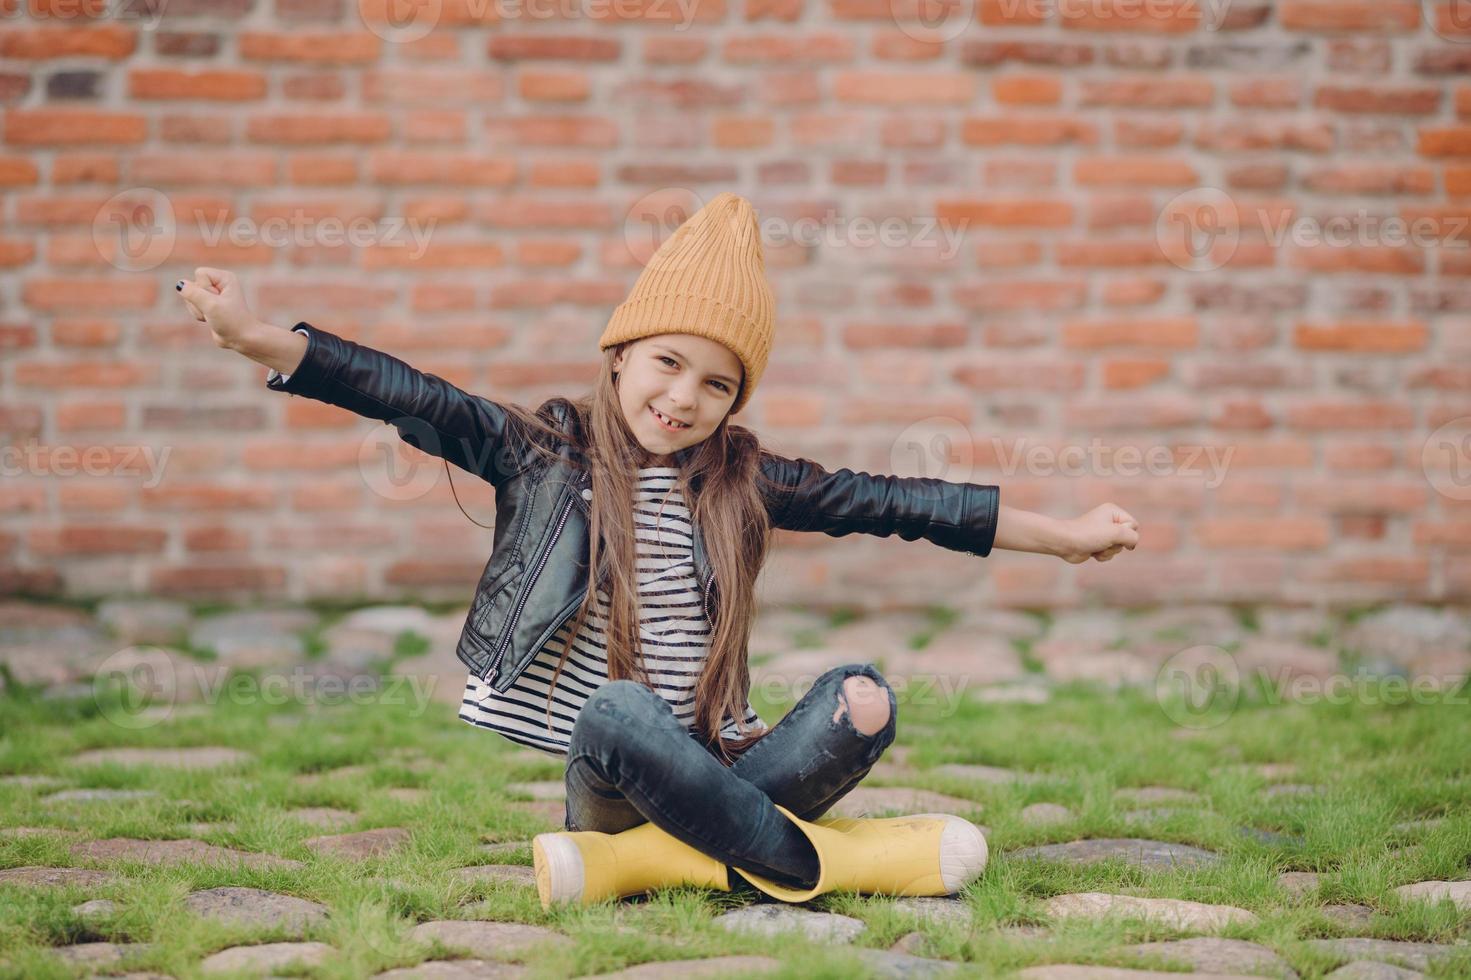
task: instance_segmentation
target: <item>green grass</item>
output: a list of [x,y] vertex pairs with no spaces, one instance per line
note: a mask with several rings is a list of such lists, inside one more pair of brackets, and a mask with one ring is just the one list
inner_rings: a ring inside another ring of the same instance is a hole
[[[885,899],[834,892],[810,904],[865,920],[858,947],[884,948],[914,928],[926,934],[929,954],[966,963],[965,975],[992,976],[1046,961],[1138,966],[1112,951],[1120,945],[1187,935],[1138,921],[1058,922],[1046,937],[1015,938],[1004,927],[1046,923],[1042,901],[1068,892],[1105,891],[1234,905],[1257,913],[1260,923],[1220,933],[1265,944],[1307,978],[1323,976],[1342,962],[1307,948],[1308,939],[1353,934],[1446,944],[1471,937],[1471,912],[1397,901],[1391,889],[1413,881],[1471,877],[1471,711],[1464,692],[1403,705],[1243,703],[1221,723],[1185,737],[1146,692],[1109,693],[1066,684],[1047,705],[961,703],[942,710],[900,703],[898,738],[921,773],[905,782],[974,801],[973,819],[990,827],[991,864],[962,897],[974,912],[974,929],[917,922]],[[45,702],[14,691],[0,703],[0,773],[54,774],[74,785],[156,789],[159,799],[47,807],[35,791],[0,787],[0,825],[67,826],[93,837],[187,837],[189,821],[232,821],[234,829],[204,835],[213,843],[303,860],[300,870],[249,870],[121,864],[127,881],[94,891],[5,888],[0,905],[0,948],[11,957],[0,976],[59,977],[71,975],[45,947],[90,940],[154,942],[153,954],[135,966],[191,978],[203,956],[230,945],[284,938],[267,930],[228,928],[189,916],[180,903],[190,890],[234,884],[283,892],[326,904],[331,917],[305,934],[340,951],[330,963],[301,974],[344,979],[419,962],[435,951],[406,937],[414,924],[431,919],[486,918],[550,926],[574,939],[573,946],[529,958],[532,977],[557,977],[609,971],[651,960],[757,952],[781,959],[786,978],[865,976],[853,953],[790,936],[772,940],[729,934],[711,919],[748,898],[692,889],[668,889],[643,902],[543,911],[533,890],[505,884],[455,882],[452,869],[489,862],[479,847],[487,841],[525,841],[548,826],[511,805],[510,782],[561,778],[557,760],[524,760],[510,743],[462,724],[441,704],[419,714],[408,705],[346,704],[305,713],[298,707],[222,702],[209,713],[132,731],[114,725],[95,701]],[[1115,863],[1085,867],[1007,860],[1011,848],[1079,838],[1145,836],[1218,850],[1226,861],[1203,870],[1143,871]],[[328,805],[358,812],[353,830],[395,825],[412,829],[412,842],[394,854],[356,864],[318,858],[300,842],[323,831],[282,819],[285,809]],[[246,766],[207,773],[67,766],[66,757],[88,748],[117,746],[226,745],[250,749],[256,759]],[[1164,784],[1199,792],[1208,804],[1142,826],[1124,821],[1116,788]],[[65,837],[0,838],[0,867],[73,864]],[[1320,796],[1268,798],[1259,777],[1217,766],[1292,761],[1299,769],[1290,781],[1322,785]],[[979,785],[923,771],[945,762],[982,763],[1044,774],[1032,784]],[[1323,892],[1299,901],[1278,890],[1274,877],[1285,869],[1323,872]],[[1019,811],[1031,802],[1063,803],[1076,815],[1069,824],[1039,829],[1022,824]],[[1377,913],[1369,926],[1351,933],[1319,914],[1320,904],[1366,904]],[[84,924],[68,909],[93,896],[118,902],[115,916]],[[1431,967],[1432,977],[1471,976],[1471,947],[1456,960]],[[301,785],[293,776],[364,764],[370,771]],[[381,795],[389,786],[423,786],[431,795],[412,805]],[[1399,820],[1446,817],[1440,826],[1412,834],[1392,830]],[[1241,826],[1273,831],[1302,841],[1267,845],[1240,832]],[[404,752],[432,760],[426,772],[408,768]],[[754,707],[771,723],[783,707],[757,702]],[[296,727],[272,725],[271,716],[300,713]],[[503,859],[531,863],[529,847]],[[1389,852],[1409,843],[1420,850],[1396,857]]]

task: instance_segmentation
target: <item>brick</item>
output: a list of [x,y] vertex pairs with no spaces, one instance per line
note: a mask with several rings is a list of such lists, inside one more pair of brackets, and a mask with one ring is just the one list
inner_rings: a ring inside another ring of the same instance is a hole
[[1072,143],[1091,145],[1098,143],[1098,130],[1096,124],[1078,118],[1047,116],[1009,116],[1011,117],[969,118],[962,120],[960,136],[963,144],[974,146],[993,146],[1007,144],[1031,146],[1055,146]]
[[1414,414],[1408,403],[1371,399],[1352,400],[1334,399],[1311,399],[1288,408],[1288,423],[1295,428],[1306,430],[1408,430],[1413,424]]
[[12,25],[0,35],[0,57],[27,60],[41,60],[71,58],[97,58],[120,60],[132,56],[136,49],[138,33],[120,25],[87,25],[43,26],[27,29],[19,29]]
[[345,66],[375,64],[381,59],[383,41],[377,36],[367,32],[297,31],[281,33],[246,31],[235,38],[240,58],[247,61],[256,61]]
[[1061,81],[1055,77],[1047,76],[1011,76],[995,79],[992,83],[992,92],[994,100],[1000,105],[1056,105],[1061,101],[1063,89]]
[[[1435,193],[1435,171],[1431,167],[1384,164],[1342,163],[1337,165],[1316,167],[1305,174],[1302,181],[1304,187],[1317,193],[1354,194],[1425,195]],[[1450,192],[1450,178],[1448,173],[1446,191]]]
[[1131,109],[1152,108],[1160,109],[1201,108],[1209,106],[1215,99],[1215,85],[1209,78],[1197,75],[1175,75],[1103,79],[1081,83],[1080,104],[1085,107],[1108,106]]
[[1389,88],[1380,86],[1369,87],[1322,86],[1315,93],[1314,103],[1317,108],[1340,112],[1393,114],[1397,116],[1434,114],[1439,110],[1442,100],[1441,90],[1432,86]]
[[1089,32],[1132,32],[1158,34],[1183,34],[1195,32],[1202,24],[1202,4],[1194,0],[1057,0],[1058,20],[1064,28]]
[[1195,538],[1202,547],[1228,549],[1254,549],[1280,551],[1310,551],[1324,549],[1330,543],[1329,524],[1317,517],[1299,517],[1253,518],[1221,518],[1198,521],[1195,527]]
[[219,70],[211,71],[183,71],[167,69],[135,69],[128,74],[128,94],[130,98],[163,100],[178,99],[225,101],[246,101],[260,99],[267,94],[266,76],[260,72]]
[[1415,0],[1283,0],[1278,6],[1278,21],[1286,30],[1321,32],[1362,31],[1407,32],[1417,30],[1421,25],[1421,4]]
[[1047,228],[1066,227],[1072,224],[1074,217],[1073,206],[1065,201],[1045,199],[959,199],[937,200],[934,213],[940,221],[963,228],[971,224],[1000,227],[1040,227]]
[[1195,167],[1186,160],[1141,156],[1082,157],[1074,164],[1074,178],[1081,186],[1118,186],[1151,187],[1187,186],[1196,185],[1199,179]]
[[1197,322],[1191,318],[1144,319],[1130,318],[1123,319],[1067,321],[1062,326],[1062,342],[1064,347],[1072,349],[1098,349],[1112,347],[1159,347],[1171,349],[1188,349],[1198,346],[1199,330]]
[[1105,387],[1111,389],[1122,389],[1143,387],[1167,377],[1170,371],[1170,362],[1160,358],[1116,358],[1104,361],[1102,367],[1102,379]]
[[167,531],[160,528],[111,524],[91,525],[74,524],[58,527],[33,529],[26,534],[26,544],[32,555],[48,557],[66,557],[104,555],[131,555],[156,554],[162,552],[168,536]]
[[1325,324],[1299,323],[1295,328],[1293,342],[1300,349],[1309,350],[1400,353],[1424,350],[1429,337],[1427,326],[1421,323],[1368,322]]
[[920,74],[901,74],[874,72],[845,71],[836,73],[831,80],[832,97],[838,102],[871,105],[928,105],[943,106],[968,105],[974,100],[977,81],[974,75],[967,73],[928,72]]
[[7,143],[19,146],[67,146],[97,144],[124,145],[142,143],[146,136],[146,118],[140,114],[70,109],[48,109],[33,110],[10,109],[4,115],[4,138]]

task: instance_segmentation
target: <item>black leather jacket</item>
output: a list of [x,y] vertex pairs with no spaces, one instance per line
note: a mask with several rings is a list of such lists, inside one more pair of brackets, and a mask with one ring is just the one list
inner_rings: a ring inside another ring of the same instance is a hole
[[[590,476],[570,464],[549,464],[507,427],[525,427],[495,402],[469,393],[434,375],[419,371],[398,359],[301,321],[293,329],[306,335],[308,344],[302,363],[287,377],[271,372],[266,386],[342,407],[359,415],[394,425],[405,443],[450,462],[494,485],[496,504],[492,552],[480,578],[456,649],[459,660],[498,691],[505,692],[578,606],[587,588]],[[999,500],[998,486],[858,473],[845,468],[831,473],[808,459],[789,459],[761,450],[760,467],[777,489],[762,488],[773,527],[843,536],[855,532],[928,541],[951,550],[987,557],[994,541]],[[714,608],[717,587],[698,526],[694,532],[693,561],[708,615]],[[573,420],[567,400],[553,397],[536,410],[564,433]],[[568,460],[573,445],[570,440],[557,449]],[[688,447],[674,456],[682,464],[694,450]]]

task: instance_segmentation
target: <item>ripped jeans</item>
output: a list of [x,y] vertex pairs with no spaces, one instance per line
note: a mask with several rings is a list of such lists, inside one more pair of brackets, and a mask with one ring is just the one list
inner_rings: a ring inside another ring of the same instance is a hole
[[[672,708],[656,692],[633,680],[610,681],[593,692],[580,711],[571,734],[565,778],[567,799],[566,830],[617,833],[650,820],[679,840],[726,863],[793,887],[815,886],[819,870],[816,852],[804,834],[775,808],[778,803],[804,821],[818,818],[860,782],[895,737],[897,714],[894,692],[872,664],[853,663],[829,669],[775,726],[727,767],[674,716]],[[854,726],[844,684],[848,677],[861,674],[871,679],[888,698],[887,723],[871,736]],[[740,875],[728,873],[732,889],[752,889]]]

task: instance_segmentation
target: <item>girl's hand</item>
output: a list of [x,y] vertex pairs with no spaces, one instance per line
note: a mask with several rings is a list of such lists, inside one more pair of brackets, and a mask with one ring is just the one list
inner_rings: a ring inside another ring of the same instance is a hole
[[246,305],[242,288],[236,276],[231,272],[201,266],[195,270],[196,280],[181,280],[182,285],[178,290],[186,306],[195,319],[206,323],[212,332],[216,345],[222,348],[240,351],[259,323]]
[[1065,544],[1059,556],[1074,565],[1092,558],[1101,561],[1108,561],[1124,548],[1133,550],[1138,544],[1138,522],[1123,509],[1112,503],[1104,503],[1078,518],[1063,522]]

